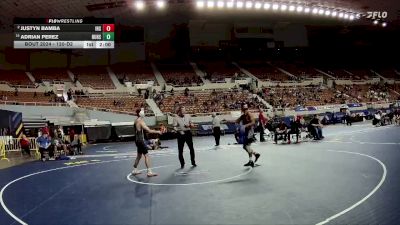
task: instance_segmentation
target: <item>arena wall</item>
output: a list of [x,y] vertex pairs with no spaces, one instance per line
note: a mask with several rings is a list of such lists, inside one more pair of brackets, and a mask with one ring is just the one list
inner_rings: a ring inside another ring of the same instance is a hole
[[[68,107],[41,106],[31,106],[9,105],[0,105],[0,109],[8,110],[11,111],[22,112],[24,118],[31,118],[40,117],[44,118],[48,117],[55,118],[59,117],[61,119],[65,120],[65,118],[69,118],[73,121],[74,112],[74,108]],[[134,116],[98,111],[91,110],[87,110],[90,120],[107,121],[112,123],[123,122],[132,122],[137,118]],[[156,117],[146,117],[145,121],[150,127],[156,124]]]

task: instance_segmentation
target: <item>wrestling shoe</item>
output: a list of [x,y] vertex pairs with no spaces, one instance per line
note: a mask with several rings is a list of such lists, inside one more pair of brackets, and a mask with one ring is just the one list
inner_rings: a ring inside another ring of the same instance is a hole
[[154,177],[159,175],[157,174],[152,172],[148,172],[147,175],[147,177]]
[[248,163],[244,164],[244,166],[249,166],[254,167],[254,163],[251,159]]
[[260,154],[258,153],[256,154],[255,155],[255,161],[253,162],[257,162],[258,158],[259,160]]
[[141,174],[141,172],[139,170],[135,169],[131,172],[131,175],[135,176]]

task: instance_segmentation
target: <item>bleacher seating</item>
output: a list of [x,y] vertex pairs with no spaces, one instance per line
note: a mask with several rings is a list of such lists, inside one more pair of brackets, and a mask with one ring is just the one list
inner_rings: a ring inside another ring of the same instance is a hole
[[352,75],[353,73],[352,77],[354,80],[358,80],[369,79],[376,76],[371,70],[367,69],[347,69],[346,71],[350,72]]
[[207,74],[207,78],[212,82],[225,82],[226,77],[227,78],[231,78],[246,77],[241,73],[240,69],[231,63],[224,62],[220,61],[212,62],[201,61],[203,62],[198,62],[197,64],[200,69]]
[[395,69],[380,69],[375,71],[380,74],[382,76],[386,78],[391,79],[400,80],[400,76],[396,71]]
[[378,85],[355,85],[337,86],[338,90],[343,90],[343,92],[356,99],[360,102],[386,102],[394,100],[397,98],[390,90],[390,87],[387,85],[382,85],[376,84]]
[[156,66],[158,67],[158,68],[165,80],[168,85],[177,86],[175,87],[194,86],[199,86],[203,84],[203,83],[200,77],[196,75],[191,65],[187,64],[161,64]]
[[256,109],[260,104],[262,107],[262,103],[259,103],[257,98],[255,98],[249,93],[245,91],[240,91],[236,91],[226,92],[217,91],[211,92],[189,92],[189,94],[177,93],[163,97],[156,98],[156,102],[159,106],[161,110],[166,113],[176,113],[177,108],[181,105],[185,106],[187,113],[191,114],[202,113],[221,112],[225,112],[235,110],[240,110],[242,103],[248,103],[250,109]]
[[335,68],[336,69],[326,69],[322,71],[324,71],[328,74],[336,78],[337,79],[358,80],[363,80],[368,79],[375,76],[370,70],[366,69],[346,69],[348,70],[343,69],[339,69]]
[[390,86],[380,85],[337,85],[333,88],[321,88],[316,86],[312,87],[300,87],[278,88],[265,88],[260,94],[268,103],[277,108],[291,108],[299,106],[315,106],[331,104],[361,103],[372,102],[387,102],[396,100],[399,96],[390,90]]
[[265,100],[274,107],[279,108],[291,108],[299,106],[311,106],[327,104],[332,104],[343,103],[341,99],[333,97],[334,93],[329,89],[325,88],[311,87],[302,87],[296,88],[290,87],[288,88],[265,88],[262,93],[260,93]]
[[60,102],[59,99],[60,101],[59,97],[58,100],[55,94],[51,94],[45,95],[45,93],[41,92],[42,93],[28,92],[19,92],[18,90],[17,96],[14,90],[14,92],[8,91],[0,91],[0,100],[5,101],[11,102],[26,103],[51,103]]
[[303,79],[311,78],[315,77],[319,77],[323,76],[322,74],[318,72],[311,66],[309,66],[303,63],[290,63],[278,62],[280,63],[275,63],[275,67],[276,66],[290,73],[298,78]]
[[0,70],[0,81],[3,81],[12,85],[33,86],[34,85],[24,71],[20,70]]
[[115,89],[115,87],[105,67],[97,67],[93,66],[91,67],[81,67],[73,69],[72,70],[73,73],[80,83],[85,87],[90,87],[94,89]]
[[268,64],[262,63],[252,64],[254,63],[244,63],[240,65],[243,67],[255,76],[260,79],[264,81],[276,81],[283,82],[287,81],[291,79],[291,77],[272,66]]
[[49,81],[53,83],[54,82],[71,82],[71,81],[70,77],[69,77],[66,69],[48,68],[50,69],[39,69],[32,71],[32,75],[34,76],[36,82],[41,81]]
[[158,84],[157,83],[156,79],[150,64],[143,62],[136,62],[134,63],[128,63],[118,64],[111,66],[111,68],[116,75],[119,80],[123,82],[125,81],[129,81],[133,83],[134,84],[146,84],[150,81],[154,82],[154,85]]
[[115,111],[130,114],[134,114],[137,108],[144,108],[147,115],[151,115],[154,114],[149,107],[143,97],[133,96],[106,97],[89,97],[77,97],[76,102],[77,106],[88,108],[95,108],[99,110],[110,111]]

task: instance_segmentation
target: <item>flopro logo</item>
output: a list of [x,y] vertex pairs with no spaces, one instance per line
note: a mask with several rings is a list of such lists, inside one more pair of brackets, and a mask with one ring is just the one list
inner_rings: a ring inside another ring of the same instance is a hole
[[386,11],[370,11],[372,12],[367,12],[367,17],[365,18],[372,19],[383,19],[387,18],[388,14]]

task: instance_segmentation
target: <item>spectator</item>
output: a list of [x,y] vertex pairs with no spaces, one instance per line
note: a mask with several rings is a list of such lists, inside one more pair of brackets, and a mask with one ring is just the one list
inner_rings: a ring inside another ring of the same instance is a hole
[[324,136],[322,134],[322,127],[323,127],[320,121],[320,120],[317,115],[314,115],[313,119],[310,122],[310,126],[312,130],[311,131],[312,135],[313,134],[315,140],[320,140],[324,138]]
[[44,134],[50,135],[49,134],[49,129],[47,124],[45,124],[45,126],[41,129],[41,133]]
[[64,132],[62,128],[60,127],[62,126],[57,126],[57,127],[54,132],[56,138],[63,140],[64,140]]
[[278,138],[278,136],[282,136],[282,135],[284,136],[284,140],[286,143],[287,139],[287,136],[288,128],[286,124],[285,124],[283,120],[281,120],[276,129],[275,134],[275,139],[274,137],[275,144],[277,144]]
[[23,155],[24,153],[30,156],[31,156],[30,149],[30,142],[28,138],[27,139],[26,135],[22,135],[22,138],[20,140],[20,144]]
[[63,155],[64,153],[64,155],[68,153],[67,148],[67,146],[61,138],[58,138],[56,135],[56,137],[52,139],[52,144],[54,147],[54,151],[60,151]]
[[213,133],[215,139],[216,145],[214,146],[219,146],[220,141],[221,129],[221,123],[220,119],[215,112],[214,114],[213,112],[212,117],[213,117],[212,121]]
[[75,132],[73,128],[71,127],[69,130],[69,134],[70,142],[72,142],[74,140]]
[[51,140],[47,133],[42,133],[42,135],[37,139],[37,143],[39,147],[39,151],[41,155],[41,159],[44,163],[45,159],[46,161],[44,153],[47,151],[48,151],[50,159],[48,160],[54,160],[54,148],[51,147]]
[[290,128],[289,132],[288,133],[289,145],[291,141],[291,134],[295,134],[296,136],[296,143],[298,143],[300,132],[301,125],[300,122],[300,117],[296,117],[298,118],[291,119]]
[[260,139],[260,142],[265,142],[264,133],[265,127],[267,123],[267,118],[264,113],[261,107],[260,106],[258,107],[259,113],[258,119],[259,121]]
[[347,126],[351,126],[352,124],[352,119],[351,114],[349,109],[347,109],[346,112],[346,124]]

